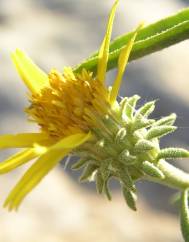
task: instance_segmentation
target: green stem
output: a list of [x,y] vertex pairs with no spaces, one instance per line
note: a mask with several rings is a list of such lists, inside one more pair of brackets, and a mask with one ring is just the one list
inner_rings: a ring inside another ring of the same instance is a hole
[[[172,45],[180,42],[184,40],[189,39],[189,8],[186,8],[172,16],[166,18],[149,25],[145,27],[139,31],[129,59],[129,62],[145,56],[147,55],[163,49]],[[113,68],[117,67],[117,63],[119,56],[121,50],[128,42],[133,34],[132,32],[126,34],[119,37],[111,42],[107,70],[113,69]],[[74,72],[80,72],[84,68],[91,71],[95,73],[97,69],[98,59],[98,51],[92,55],[74,68]]]
[[183,190],[189,187],[189,174],[188,174],[181,170],[175,167],[164,160],[160,160],[157,165],[160,170],[164,173],[165,177],[163,180],[161,180],[153,178],[146,178],[149,180],[171,187],[176,189]]

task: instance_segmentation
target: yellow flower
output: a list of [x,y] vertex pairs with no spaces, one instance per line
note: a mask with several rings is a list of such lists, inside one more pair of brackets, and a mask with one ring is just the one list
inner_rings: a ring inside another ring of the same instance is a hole
[[109,137],[113,131],[109,129],[108,123],[114,122],[118,126],[117,103],[116,98],[118,94],[123,74],[138,30],[134,32],[133,36],[127,45],[121,51],[118,63],[118,70],[116,79],[111,89],[106,87],[105,82],[110,40],[115,12],[118,2],[117,0],[113,6],[110,14],[106,33],[99,52],[97,73],[96,76],[92,73],[84,69],[76,75],[71,68],[65,68],[63,75],[56,70],[51,70],[48,75],[35,65],[25,53],[17,49],[12,55],[12,59],[22,79],[30,91],[29,98],[30,106],[25,109],[30,121],[35,122],[40,126],[40,133],[24,133],[12,135],[4,135],[0,136],[0,148],[3,149],[15,147],[24,149],[18,153],[10,157],[6,160],[0,163],[0,174],[6,173],[36,158],[35,163],[31,166],[11,192],[5,202],[4,206],[10,210],[17,209],[24,198],[42,179],[47,173],[51,170],[66,156],[70,154],[78,154],[92,150],[94,145],[98,140],[97,134],[99,130],[105,137]]

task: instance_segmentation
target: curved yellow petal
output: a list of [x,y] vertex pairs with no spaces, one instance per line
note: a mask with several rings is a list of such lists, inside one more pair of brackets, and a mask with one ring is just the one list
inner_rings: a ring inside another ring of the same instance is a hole
[[120,87],[122,79],[126,66],[127,65],[130,54],[135,41],[135,39],[139,30],[143,27],[143,24],[140,24],[135,31],[132,37],[126,46],[121,50],[118,61],[118,72],[116,78],[112,87],[112,89],[110,95],[110,103],[113,104],[116,100]]
[[69,137],[64,138],[54,145],[51,148],[55,150],[64,149],[71,149],[75,148],[88,140],[92,137],[92,135],[90,131],[89,133],[85,134],[87,133],[78,133],[73,135],[67,136]]
[[48,86],[48,75],[44,72],[36,65],[34,63],[24,52],[18,49],[10,55],[15,65],[18,72],[28,88],[30,89],[30,91],[35,93],[40,91],[40,90],[46,86]]
[[44,176],[48,174],[49,171],[55,167],[60,160],[64,157],[74,148],[75,148],[85,142],[92,137],[90,133],[87,134],[83,133],[77,133],[79,134],[71,135],[63,139],[56,144],[51,146],[52,147],[47,148],[47,150],[29,169],[24,175],[18,183],[13,189],[6,200],[4,206],[9,208],[8,209],[10,210],[15,209],[17,209],[20,204],[27,194],[41,181]]
[[1,135],[0,138],[0,149],[11,148],[20,148],[29,147],[33,147],[34,143],[40,143],[49,139],[48,138],[44,133],[21,133],[19,134],[11,135],[13,134]]
[[27,149],[23,151],[17,153],[7,159],[2,162],[0,162],[0,174],[3,174],[8,172],[20,166],[33,159],[37,157],[38,155],[35,150],[36,149],[30,148],[32,149]]
[[56,151],[49,148],[49,151],[48,151],[43,155],[31,166],[11,192],[7,199],[6,200],[4,206],[9,208],[7,209],[11,210],[15,208],[16,210],[22,201],[30,191],[34,189],[38,184],[58,163],[61,159],[68,154],[70,150],[60,150]]
[[114,19],[115,13],[119,0],[116,0],[112,8],[110,13],[105,36],[99,51],[98,59],[97,76],[98,80],[99,80],[102,82],[106,81],[105,80],[107,65],[109,52],[110,38],[111,40],[112,27]]

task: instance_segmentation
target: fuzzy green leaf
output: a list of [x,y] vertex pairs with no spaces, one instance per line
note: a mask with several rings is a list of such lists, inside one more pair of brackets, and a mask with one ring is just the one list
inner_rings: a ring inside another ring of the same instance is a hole
[[155,120],[151,119],[141,118],[143,119],[135,119],[133,124],[132,129],[134,131],[142,128],[146,128],[154,124]]
[[138,153],[142,152],[145,152],[153,149],[154,147],[155,149],[155,144],[150,141],[142,139],[140,140],[135,144],[134,149],[135,152],[140,152]]
[[142,169],[146,174],[155,178],[161,179],[165,179],[163,178],[165,177],[162,171],[152,163],[147,161],[144,161],[142,164]]
[[146,136],[146,140],[147,139],[159,138],[175,131],[177,127],[175,126],[161,125],[163,126],[152,127],[148,132]]
[[104,182],[103,178],[102,177],[101,172],[98,170],[96,174],[96,188],[98,193],[101,194],[103,190]]
[[150,101],[152,102],[148,102],[141,107],[137,112],[135,116],[136,119],[138,119],[149,116],[154,110],[155,106],[155,101]]
[[127,204],[131,209],[135,211],[137,210],[136,206],[136,202],[137,198],[136,193],[133,192],[128,190],[128,189],[123,186],[122,189],[123,195]]
[[116,135],[115,139],[115,143],[118,144],[118,145],[123,143],[126,137],[127,133],[126,129],[125,128],[121,128],[121,130],[120,128]]
[[120,179],[124,185],[127,189],[132,191],[135,192],[136,190],[135,184],[134,183],[129,173],[128,169],[122,166],[123,167],[119,167],[121,168],[119,171],[119,175]]
[[121,109],[120,107],[121,114],[123,112],[125,112],[125,107],[128,100],[128,97],[124,97],[121,101],[120,104]]
[[78,170],[82,168],[86,163],[90,162],[90,160],[86,158],[87,159],[83,158],[85,159],[80,159],[72,165],[71,169],[76,170]]
[[112,158],[108,158],[108,159],[103,160],[100,167],[100,171],[102,176],[102,178],[105,182],[107,180],[110,174],[110,170],[109,168],[110,164],[114,161],[113,160]]
[[162,149],[159,153],[157,159],[163,159],[161,158],[165,159],[180,158],[188,158],[189,156],[189,151],[186,150],[182,148],[164,148],[166,149]]
[[112,199],[111,193],[108,185],[108,181],[109,180],[105,181],[104,186],[104,192],[106,195],[109,201],[113,200]]
[[[180,42],[189,38],[189,7],[171,16],[165,18],[147,26],[139,31],[131,54],[129,60],[130,61],[143,57],[147,55],[163,49],[172,45]],[[128,42],[133,34],[133,32],[131,32],[119,37],[113,41],[111,43],[110,47],[110,51],[108,63],[108,70],[115,68],[117,65],[118,58],[121,50]],[[74,68],[74,72],[78,72],[85,68],[91,71],[96,72],[97,65],[98,61],[98,52],[96,52],[86,60]]]
[[124,150],[119,154],[118,159],[120,162],[126,165],[131,165],[135,163],[136,163],[136,156],[130,155],[128,150],[126,149]]
[[88,164],[85,168],[82,174],[79,179],[81,181],[79,182],[84,182],[90,179],[93,174],[97,168],[97,166],[93,164]]
[[126,105],[125,109],[125,113],[128,118],[132,118],[133,116],[134,111],[135,113],[135,107],[137,102],[140,98],[141,97],[137,95],[133,95],[135,96],[130,97],[127,102]]
[[169,125],[173,125],[176,119],[176,114],[174,113],[170,114],[169,116],[165,117],[162,118],[154,123],[154,126]]

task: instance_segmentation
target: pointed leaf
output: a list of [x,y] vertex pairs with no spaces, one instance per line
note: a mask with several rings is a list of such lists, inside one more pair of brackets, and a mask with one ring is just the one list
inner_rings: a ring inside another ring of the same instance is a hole
[[152,163],[148,161],[144,161],[142,164],[142,169],[147,175],[160,179],[164,179],[165,176],[164,175],[162,171]]
[[132,179],[130,174],[129,173],[128,169],[124,167],[121,167],[120,171],[119,169],[119,174],[120,178],[124,185],[127,189],[132,191],[135,192],[136,190],[135,184],[134,183]]
[[98,193],[101,194],[103,190],[104,185],[104,181],[102,176],[99,170],[98,170],[96,174],[96,188]]
[[90,159],[86,158],[82,158],[84,159],[80,159],[72,165],[71,169],[75,170],[79,170],[80,169],[85,165],[90,162]]
[[79,182],[84,182],[90,179],[93,174],[97,168],[97,165],[93,164],[88,164],[85,168],[82,174],[79,179],[81,181]]
[[130,155],[128,150],[126,149],[124,150],[119,154],[118,159],[120,162],[126,165],[131,165],[135,163],[136,163],[136,156]]
[[188,158],[189,156],[189,151],[186,150],[182,148],[167,148],[160,150],[160,152],[158,154],[157,159],[166,159],[181,158]]
[[125,97],[121,100],[120,105],[120,111],[121,113],[125,112],[125,108],[128,100],[128,97]]
[[142,152],[142,153],[153,149],[155,148],[155,144],[150,141],[143,139],[140,140],[135,144],[134,149],[135,152]]
[[127,130],[125,128],[121,128],[121,130],[120,128],[116,135],[115,139],[115,143],[118,144],[118,145],[123,143],[125,139],[127,134]]
[[167,125],[173,125],[176,119],[176,114],[174,113],[170,114],[169,116],[161,118],[161,119],[154,123],[154,126]]
[[122,189],[123,195],[128,206],[134,211],[138,210],[137,209],[136,206],[136,202],[137,198],[136,193],[133,192],[128,190],[128,189],[123,186]]
[[138,119],[145,117],[145,118],[149,116],[154,110],[155,106],[155,101],[150,101],[152,102],[149,102],[143,105],[136,113],[135,118]]
[[175,126],[161,125],[163,126],[160,126],[156,127],[156,126],[151,128],[148,132],[146,136],[146,140],[147,139],[159,138],[173,132],[178,128]]
[[108,181],[109,180],[105,181],[104,186],[104,192],[106,195],[109,201],[113,200],[112,199],[111,193],[108,185]]
[[135,119],[133,123],[132,130],[134,131],[142,128],[146,128],[153,125],[155,121],[156,120],[143,118],[141,119]]
[[133,95],[135,96],[130,97],[127,102],[125,109],[125,113],[128,118],[132,118],[133,116],[134,111],[135,113],[135,107],[137,102],[140,98],[141,97],[137,95]]

